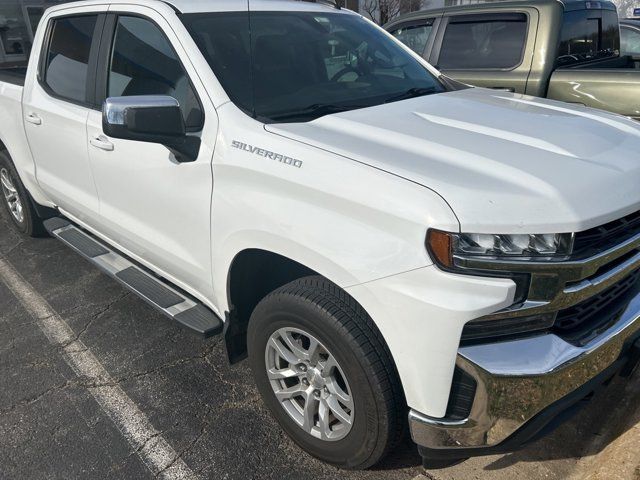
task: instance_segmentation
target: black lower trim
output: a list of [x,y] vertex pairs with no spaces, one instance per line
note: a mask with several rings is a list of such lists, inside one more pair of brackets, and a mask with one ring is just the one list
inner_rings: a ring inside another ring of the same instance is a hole
[[210,310],[202,305],[197,305],[189,309],[175,315],[174,319],[186,327],[197,332],[206,337],[217,335],[223,331],[223,322]]
[[418,446],[418,450],[426,465],[431,463],[435,460],[449,460],[464,459],[469,457],[502,454],[518,450],[530,443],[550,433],[556,428],[577,413],[593,395],[607,386],[612,378],[619,374],[627,374],[635,369],[640,361],[640,338],[636,337],[627,343],[620,358],[598,375],[568,395],[557,401],[539,413],[504,441],[496,446],[488,447],[453,449],[436,449]]
[[41,205],[36,202],[27,190],[28,197],[31,204],[37,215],[40,220],[46,220],[58,216],[59,212],[54,208],[48,207]]
[[247,349],[247,333],[246,324],[238,320],[235,310],[231,312],[226,312],[226,320],[224,323],[224,329],[223,333],[227,355],[230,364],[235,364],[247,358],[248,354]]

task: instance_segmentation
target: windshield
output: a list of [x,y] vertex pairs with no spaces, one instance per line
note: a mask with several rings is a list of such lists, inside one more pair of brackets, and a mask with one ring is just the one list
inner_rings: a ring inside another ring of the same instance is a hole
[[232,101],[248,114],[264,122],[305,122],[328,114],[445,91],[443,85],[419,62],[382,32],[357,15],[344,13],[290,12],[230,12],[182,15],[181,18]]

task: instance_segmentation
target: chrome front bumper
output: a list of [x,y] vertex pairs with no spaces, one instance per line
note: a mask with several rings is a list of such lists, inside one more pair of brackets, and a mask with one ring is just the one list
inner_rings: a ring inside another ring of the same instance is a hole
[[640,293],[632,298],[617,322],[606,331],[584,346],[575,346],[552,334],[545,334],[534,337],[504,342],[464,347],[459,350],[457,366],[473,377],[477,383],[474,401],[468,418],[457,420],[431,418],[414,411],[409,416],[411,431],[414,442],[432,452],[442,451],[459,452],[464,456],[483,454],[483,450],[489,451],[506,442],[535,417],[574,392],[584,385],[605,373],[622,360],[627,351],[640,337]]

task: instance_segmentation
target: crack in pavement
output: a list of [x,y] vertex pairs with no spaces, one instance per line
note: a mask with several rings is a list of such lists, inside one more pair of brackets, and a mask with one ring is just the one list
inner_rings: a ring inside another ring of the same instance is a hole
[[[207,409],[204,415],[203,424],[199,433],[195,437],[186,447],[179,451],[175,457],[166,468],[168,468],[176,462],[183,459],[183,456],[192,450],[206,433],[208,429],[211,425],[211,419],[213,408],[211,405],[207,405]],[[157,479],[162,473],[162,471],[157,473],[155,476]]]
[[0,410],[0,416],[11,412],[19,408],[25,407],[33,404],[37,402],[46,396],[52,393],[57,391],[61,391],[72,386],[77,386],[79,383],[68,380],[62,383],[52,386],[30,398],[23,399],[13,404],[6,408]]
[[112,309],[113,305],[114,306],[122,300],[128,297],[132,293],[127,291],[122,294],[117,298],[107,304],[104,308],[97,312],[92,315],[90,319],[80,331],[76,334],[74,338],[70,340],[66,343],[61,345],[60,348],[64,349],[73,343],[78,341],[85,333],[95,321],[103,316]]

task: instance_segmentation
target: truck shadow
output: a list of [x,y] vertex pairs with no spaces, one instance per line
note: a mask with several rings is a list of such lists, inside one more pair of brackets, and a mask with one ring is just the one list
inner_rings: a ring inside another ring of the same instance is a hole
[[565,459],[577,459],[596,455],[606,448],[609,444],[640,422],[640,369],[629,378],[616,377],[607,388],[599,392],[571,419],[557,428],[552,434],[537,441],[519,451],[502,456],[485,466],[484,470],[499,470],[511,467],[516,464]]

